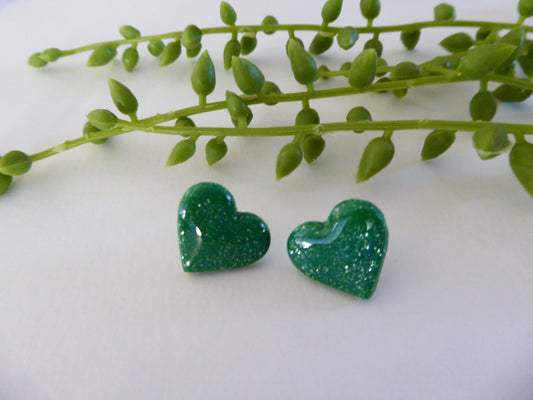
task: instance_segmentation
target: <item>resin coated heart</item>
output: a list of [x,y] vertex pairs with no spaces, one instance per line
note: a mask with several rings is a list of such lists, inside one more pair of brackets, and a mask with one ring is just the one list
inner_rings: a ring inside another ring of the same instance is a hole
[[199,183],[188,190],[183,197],[179,206],[178,215],[178,237],[183,269],[187,272],[199,272],[232,269],[242,267],[253,263],[263,257],[270,245],[270,235],[267,225],[255,214],[237,212],[234,199],[230,192],[220,185],[213,183]]
[[326,222],[307,222],[297,227],[290,235],[287,243],[288,253],[294,265],[303,273],[309,277],[327,285],[365,299],[370,298],[375,291],[385,256],[388,242],[388,230],[382,213],[377,207],[367,201],[351,199],[340,203],[331,212]]

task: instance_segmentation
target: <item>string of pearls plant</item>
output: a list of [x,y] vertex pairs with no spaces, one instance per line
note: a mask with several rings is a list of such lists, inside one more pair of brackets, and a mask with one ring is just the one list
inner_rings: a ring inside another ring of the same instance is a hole
[[[123,39],[89,45],[70,50],[51,48],[30,56],[29,65],[39,68],[64,57],[87,51],[91,52],[87,62],[88,67],[105,65],[115,58],[119,47],[126,47],[122,54],[122,62],[126,71],[133,71],[139,59],[138,44],[147,43],[149,54],[159,58],[159,66],[165,66],[177,61],[184,47],[188,58],[198,57],[190,78],[193,90],[198,96],[198,105],[140,119],[137,115],[138,101],[126,85],[109,78],[111,97],[119,112],[127,117],[123,120],[109,110],[97,109],[88,113],[82,136],[31,155],[18,151],[11,151],[0,157],[0,195],[8,189],[14,177],[28,172],[34,162],[87,143],[103,144],[108,138],[134,131],[182,136],[171,152],[167,162],[168,166],[183,163],[194,155],[200,135],[211,137],[205,146],[205,156],[209,166],[219,162],[227,153],[226,136],[286,136],[291,139],[278,153],[275,176],[279,179],[288,175],[300,165],[303,159],[310,164],[324,151],[326,133],[341,131],[383,131],[382,135],[371,140],[364,150],[357,170],[357,182],[365,181],[386,167],[394,157],[393,133],[403,130],[429,130],[421,152],[422,160],[431,160],[441,155],[452,146],[457,132],[473,132],[473,146],[483,160],[489,159],[509,151],[509,162],[513,173],[528,193],[533,197],[533,145],[525,137],[533,134],[533,125],[490,122],[496,113],[499,102],[524,102],[533,92],[533,40],[527,38],[533,27],[524,25],[524,21],[533,15],[533,0],[520,0],[518,4],[519,17],[516,23],[504,23],[456,20],[454,7],[445,3],[435,6],[433,21],[378,27],[373,24],[381,9],[379,0],[360,0],[360,10],[368,25],[360,27],[335,27],[330,25],[340,16],[343,0],[327,0],[322,9],[322,24],[280,25],[273,16],[266,16],[260,25],[236,25],[236,11],[224,0],[220,6],[220,16],[225,26],[203,29],[191,24],[182,31],[144,37],[132,26],[122,26],[119,31]],[[471,99],[470,112],[473,121],[416,120],[374,121],[369,111],[363,107],[351,108],[343,122],[321,123],[318,112],[310,106],[310,100],[372,92],[390,92],[399,99],[414,87],[466,81],[479,81],[479,90]],[[245,58],[256,49],[258,34],[269,35],[282,32],[288,35],[286,50],[295,80],[302,85],[302,92],[283,93],[274,82],[267,81],[259,67]],[[478,28],[475,37],[461,31],[444,38],[439,44],[447,53],[419,64],[408,61],[389,66],[384,57],[380,35],[390,32],[400,32],[400,40],[409,51],[415,48],[423,30],[436,27]],[[230,36],[223,51],[224,70],[231,70],[241,94],[226,91],[225,100],[209,102],[207,98],[214,90],[216,83],[215,67],[207,50],[202,51],[202,37],[211,34],[226,34]],[[302,107],[296,116],[294,126],[276,126],[260,128],[250,126],[253,116],[251,106],[259,104],[271,106],[284,102],[300,102]],[[318,66],[314,56],[324,53],[335,44],[346,50],[352,48],[363,34],[370,35],[361,52],[354,60],[346,62],[339,70],[331,70],[325,65]],[[190,116],[226,108],[233,123],[233,128],[196,126]],[[339,87],[331,89],[316,88],[318,80],[341,76]],[[302,31],[316,31],[313,41],[307,46],[295,35]],[[498,84],[495,89],[489,91],[488,84]]]

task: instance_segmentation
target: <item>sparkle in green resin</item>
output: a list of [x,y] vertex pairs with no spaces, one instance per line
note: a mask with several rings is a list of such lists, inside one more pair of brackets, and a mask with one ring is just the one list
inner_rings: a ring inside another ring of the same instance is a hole
[[255,214],[237,212],[234,199],[230,192],[219,184],[206,182],[197,184],[190,188],[183,197],[179,206],[178,215],[178,237],[182,266],[185,272],[199,272],[232,269],[249,265],[257,261],[264,256],[270,246],[270,233],[266,224]]
[[351,199],[339,203],[331,212],[326,222],[308,222],[299,226],[290,234],[287,245],[289,257],[296,268],[309,277],[329,286],[365,299],[370,298],[375,291],[387,249],[388,239],[388,230],[383,215],[379,209],[371,203],[361,200]]

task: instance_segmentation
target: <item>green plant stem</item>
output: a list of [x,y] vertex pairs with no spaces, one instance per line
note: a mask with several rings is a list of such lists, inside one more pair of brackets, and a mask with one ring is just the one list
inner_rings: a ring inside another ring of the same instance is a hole
[[[474,28],[485,27],[495,29],[511,29],[519,25],[515,23],[504,23],[484,21],[475,21],[466,20],[462,21],[425,21],[398,25],[380,26],[364,26],[356,27],[359,33],[379,34],[383,33],[407,31],[429,28],[450,27],[470,27]],[[329,26],[325,28],[321,25],[315,24],[285,24],[265,27],[261,25],[241,25],[214,27],[201,29],[203,35],[231,33],[232,34],[250,32],[261,32],[267,29],[273,31],[286,31],[293,35],[295,31],[323,31],[336,34],[340,31],[341,27],[335,27]],[[183,31],[176,31],[163,34],[144,36],[136,38],[102,42],[95,43],[68,50],[63,50],[60,57],[68,56],[95,49],[103,45],[117,46],[145,42],[152,40],[173,39],[179,39]],[[524,26],[526,32],[533,32],[533,26]]]
[[[160,114],[130,123],[123,122],[121,126],[93,134],[91,138],[79,137],[30,156],[32,163],[52,156],[67,150],[89,143],[93,140],[104,139],[138,130],[146,132],[154,132],[158,129],[168,127],[156,127],[156,125],[176,119],[183,116],[187,116],[224,109],[228,107],[225,101],[219,101],[200,106],[200,105]],[[350,87],[289,93],[273,96],[269,96],[268,100],[275,100],[279,102],[300,102],[311,99],[326,98],[364,93],[377,92],[381,91],[455,82],[464,82],[473,80],[458,76],[451,81],[447,76],[437,75],[407,80],[401,80],[388,82],[376,83],[364,89],[355,89]],[[487,75],[484,79],[491,81],[508,84],[533,91],[533,83],[511,77],[496,75]],[[507,129],[511,132],[530,134],[530,130],[533,130],[533,125],[499,124],[514,129]],[[264,99],[254,95],[243,95],[242,97],[249,105],[260,104],[264,103]],[[434,128],[430,127],[424,128],[416,128],[411,121],[402,129],[462,129],[451,126]],[[232,130],[233,135],[237,135],[241,132],[258,132],[260,131]],[[396,128],[387,124],[385,128],[381,127],[377,130]],[[487,124],[478,122],[468,124],[463,126],[480,126],[470,124]],[[210,131],[213,136],[225,135],[224,133],[214,134]],[[222,128],[202,128],[206,129],[224,129]],[[401,121],[397,121],[399,125],[403,126]],[[198,128],[182,128],[192,130]],[[260,129],[258,128],[245,128],[249,129]],[[370,130],[365,128],[361,129]]]

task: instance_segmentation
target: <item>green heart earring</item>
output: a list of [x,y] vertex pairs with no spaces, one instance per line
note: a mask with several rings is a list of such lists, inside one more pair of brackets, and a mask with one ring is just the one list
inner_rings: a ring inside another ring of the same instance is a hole
[[388,239],[388,230],[382,213],[377,207],[367,201],[351,199],[339,203],[331,212],[326,222],[307,222],[299,226],[290,234],[287,244],[288,253],[292,262],[303,274],[324,284],[362,298],[367,299],[371,297],[376,288],[387,249]]
[[266,224],[256,215],[249,213],[237,212],[234,199],[230,192],[221,185],[214,183],[205,182],[194,185],[184,195],[179,206],[177,222],[178,226],[178,239],[183,270],[187,272],[197,272],[233,269],[249,265],[261,259],[268,250],[270,243],[270,233]]

